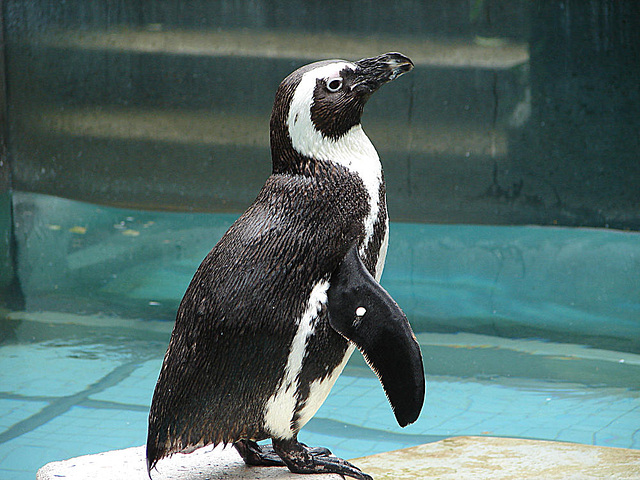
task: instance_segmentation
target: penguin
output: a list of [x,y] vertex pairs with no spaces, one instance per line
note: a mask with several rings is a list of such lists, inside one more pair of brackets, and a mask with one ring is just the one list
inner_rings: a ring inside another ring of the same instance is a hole
[[[362,480],[372,480],[356,466],[333,455],[327,448],[311,448],[297,441],[298,432],[319,409],[356,347],[380,380],[399,424],[404,427],[418,419],[426,392],[421,351],[404,313],[379,283],[388,246],[388,222],[385,185],[380,158],[360,123],[365,103],[380,87],[414,68],[411,60],[400,53],[388,53],[356,61],[326,60],[303,66],[286,77],[277,89],[270,122],[272,172],[257,197],[206,256],[193,277],[178,308],[175,324],[153,395],[149,418],[146,453],[149,476],[160,459],[176,452],[187,453],[206,445],[233,445],[248,466],[286,466],[293,473],[335,473]],[[256,443],[271,438],[271,445]]]

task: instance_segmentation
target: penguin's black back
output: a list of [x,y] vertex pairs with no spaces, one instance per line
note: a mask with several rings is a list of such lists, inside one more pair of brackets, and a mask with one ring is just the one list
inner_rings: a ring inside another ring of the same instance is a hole
[[[232,226],[202,262],[191,282],[179,307],[175,325],[154,394],[149,420],[147,458],[150,469],[161,458],[167,454],[208,444],[231,443],[241,439],[264,439],[270,435],[263,429],[264,406],[283,377],[291,344],[313,288],[320,280],[328,280],[352,244],[363,237],[363,220],[368,213],[367,195],[361,180],[343,167],[328,162],[310,161],[307,175],[273,174],[267,181],[254,203]],[[318,317],[318,329],[323,332],[321,345],[325,375],[344,358],[347,342],[328,326],[324,308]]]

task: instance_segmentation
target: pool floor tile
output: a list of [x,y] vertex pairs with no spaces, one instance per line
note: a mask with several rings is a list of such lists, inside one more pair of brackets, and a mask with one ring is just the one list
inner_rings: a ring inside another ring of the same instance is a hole
[[61,345],[53,343],[39,343],[37,344],[5,345],[0,347],[0,363],[4,372],[11,372],[11,375],[4,376],[0,385],[0,392],[5,392],[19,394],[26,397],[31,396],[41,396],[52,397],[69,395],[85,389],[91,384],[113,370],[121,362],[111,359],[105,353],[97,357],[90,352],[91,346]]
[[47,402],[27,400],[9,399],[0,399],[0,432],[8,429],[15,424],[35,414],[48,404]]
[[[0,478],[35,478],[35,471],[46,463],[87,454],[98,453],[116,448],[124,448],[141,445],[146,441],[147,412],[75,407],[45,424],[12,440],[0,444]],[[14,474],[8,474],[15,470]]]
[[[548,391],[542,394],[531,389],[514,389],[488,382],[464,380],[458,383],[448,378],[433,378],[429,380],[431,394],[420,418],[416,423],[403,430],[398,426],[388,403],[375,378],[344,376],[339,378],[335,389],[315,417],[336,422],[336,429],[348,424],[367,429],[372,434],[361,433],[356,439],[338,430],[322,432],[304,428],[300,434],[300,440],[311,445],[328,447],[338,455],[348,458],[402,448],[419,443],[415,436],[482,435],[524,437],[619,446],[633,446],[637,440],[640,421],[640,403],[635,393],[620,400],[617,391],[602,390],[601,394],[582,397],[577,414],[570,399],[553,397]],[[25,471],[32,475],[37,468],[48,462],[90,453],[145,444],[148,412],[144,411],[107,408],[74,407],[45,424],[17,438],[0,445],[0,477],[27,479]],[[136,405],[143,402],[153,387],[158,361],[144,362],[128,377],[115,386],[93,396],[92,400],[113,402],[123,399]],[[41,407],[43,402],[29,404],[2,399],[0,408],[9,413],[6,418],[18,419]],[[490,398],[504,407],[500,413],[487,412],[479,398]],[[613,403],[618,405],[610,417],[602,417],[602,406]],[[354,388],[363,393],[363,398],[354,399],[350,391]],[[600,418],[591,418],[589,410],[601,412]],[[474,410],[477,405],[481,406],[481,412]],[[125,395],[127,387],[133,390]],[[383,440],[386,434],[390,441]]]
[[[520,387],[502,385],[493,381],[463,380],[438,377],[428,379],[429,386],[425,405],[418,421],[408,429],[402,429],[396,424],[385,397],[374,389],[376,378],[341,376],[336,384],[337,395],[331,394],[316,416],[336,419],[347,423],[400,434],[444,435],[472,435],[487,434],[536,438],[580,442],[590,444],[596,439],[617,438],[617,446],[630,447],[634,444],[635,425],[640,425],[640,395],[616,389],[591,390],[576,384],[569,393],[566,386],[551,384],[543,388],[526,382]],[[368,399],[346,402],[344,397],[357,385],[359,389],[370,386]],[[373,453],[375,441],[361,442],[365,454]],[[365,403],[376,407],[372,413],[363,410]],[[608,405],[617,405],[612,411],[602,410]]]
[[124,404],[129,404],[143,406],[149,406],[151,402],[153,392],[162,364],[162,359],[153,359],[143,363],[125,379],[114,386],[106,389],[89,397],[90,399],[95,400],[109,401]]
[[[423,443],[434,436],[487,435],[536,438],[624,447],[638,447],[640,418],[640,393],[619,388],[597,388],[531,380],[457,378],[444,376],[427,376],[427,396],[420,418],[405,430],[399,427],[379,381],[368,369],[353,370],[353,375],[343,374],[313,420],[329,420],[328,427],[303,429],[299,438],[310,445],[326,447],[346,458],[367,455]],[[92,453],[145,444],[148,408],[162,358],[122,365],[122,356],[92,355],[92,346],[57,346],[53,348],[37,344],[18,349],[0,348],[0,359],[22,373],[20,355],[35,356],[45,367],[25,373],[28,379],[12,379],[10,387],[33,396],[25,399],[0,398],[0,427],[5,430],[37,413],[48,404],[39,394],[51,399],[61,395],[70,395],[93,384],[119,366],[125,366],[120,380],[103,390],[99,388],[85,400],[44,424],[15,438],[0,444],[0,478],[32,479],[36,469],[47,462]],[[59,378],[54,370],[63,367],[69,369],[64,375],[73,377],[62,385],[52,386]],[[44,385],[30,385],[41,380]]]

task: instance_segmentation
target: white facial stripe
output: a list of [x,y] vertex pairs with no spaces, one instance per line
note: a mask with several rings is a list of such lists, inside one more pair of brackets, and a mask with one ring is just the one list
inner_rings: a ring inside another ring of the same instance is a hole
[[321,308],[327,301],[327,291],[329,287],[329,282],[325,280],[317,283],[311,293],[307,307],[298,324],[298,329],[291,345],[283,379],[276,393],[267,401],[264,418],[266,429],[272,434],[280,438],[291,438],[294,433],[291,429],[291,423],[294,415],[297,402],[298,379],[302,366],[306,350],[308,339],[313,333],[315,329],[315,321]]
[[365,234],[360,252],[362,256],[373,234],[373,228],[379,212],[379,190],[382,179],[381,173],[382,169],[377,151],[359,124],[354,126],[344,135],[336,140],[324,136],[315,127],[311,119],[311,109],[316,81],[320,78],[325,79],[339,74],[345,67],[355,70],[356,66],[348,62],[336,62],[310,71],[304,74],[293,96],[287,120],[287,124],[293,148],[302,155],[320,160],[330,161],[343,166],[360,177],[369,195],[370,212],[364,223]]
[[355,70],[356,66],[348,62],[336,62],[312,70],[305,73],[297,87],[291,102],[287,122],[289,132],[293,147],[301,154],[314,158],[319,158],[315,155],[321,150],[325,139],[315,128],[311,119],[311,106],[313,102],[313,96],[317,80],[324,79],[338,75],[345,67]]

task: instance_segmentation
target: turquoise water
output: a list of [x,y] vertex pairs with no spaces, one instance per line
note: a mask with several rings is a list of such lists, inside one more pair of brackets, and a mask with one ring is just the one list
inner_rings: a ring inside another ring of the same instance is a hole
[[[423,349],[428,384],[425,407],[417,423],[400,430],[378,382],[357,352],[315,418],[302,431],[299,438],[307,444],[325,446],[347,459],[459,435],[491,435],[546,439],[640,449],[640,275],[640,235],[628,232],[527,227],[440,226],[392,223],[389,256],[382,282],[407,313]],[[232,215],[157,213],[101,207],[51,197],[16,193],[14,215],[20,295],[5,299],[12,308],[0,311],[0,479],[33,479],[37,468],[50,461],[144,444],[149,403],[178,303],[198,263],[236,217]]]

